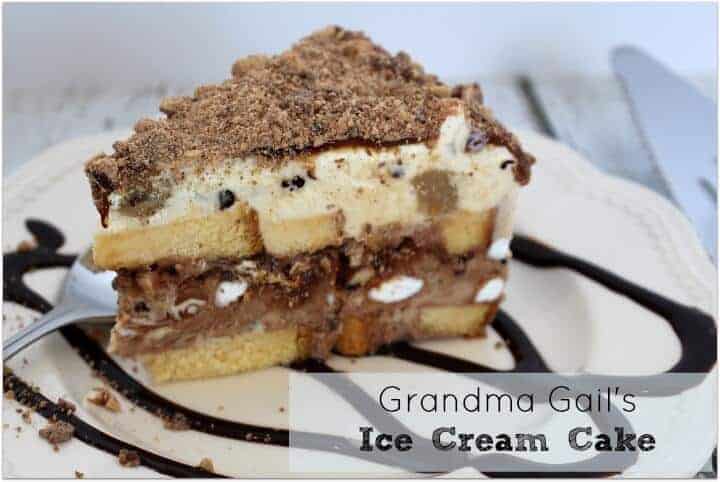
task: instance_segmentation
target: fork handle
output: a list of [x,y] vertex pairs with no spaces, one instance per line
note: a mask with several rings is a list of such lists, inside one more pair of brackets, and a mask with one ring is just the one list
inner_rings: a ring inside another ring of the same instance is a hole
[[112,313],[93,307],[81,304],[60,304],[37,320],[8,338],[3,343],[3,361],[6,361],[16,354],[24,348],[46,335],[64,326],[79,320],[87,318],[112,315]]

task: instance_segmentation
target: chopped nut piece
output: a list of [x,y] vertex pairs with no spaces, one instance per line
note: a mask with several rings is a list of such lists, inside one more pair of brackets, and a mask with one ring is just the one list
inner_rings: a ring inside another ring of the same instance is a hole
[[198,466],[199,467],[209,472],[215,473],[214,472],[214,466],[212,460],[208,458],[203,458],[200,462]]
[[39,435],[50,443],[53,444],[60,444],[68,441],[73,437],[74,431],[74,426],[64,421],[58,421],[56,422],[51,422],[43,428],[39,429]]
[[125,467],[137,467],[140,463],[140,459],[139,455],[136,451],[121,449],[118,455],[118,460],[120,464]]
[[91,403],[105,408],[106,409],[113,412],[121,412],[121,407],[119,401],[110,391],[105,388],[99,387],[101,388],[95,388],[86,396],[86,400]]
[[346,285],[349,287],[353,287],[362,286],[375,276],[374,270],[370,267],[365,267],[355,272]]
[[112,146],[115,151],[120,154],[128,154],[129,152],[129,143],[126,141],[116,141]]
[[202,97],[211,95],[220,91],[220,87],[216,85],[201,85],[194,89],[193,100],[197,100],[202,98]]
[[77,408],[75,404],[66,400],[62,398],[59,398],[57,403],[59,407],[67,413],[70,414],[76,411]]
[[169,116],[170,116],[177,112],[185,102],[185,99],[181,97],[168,97],[161,100],[160,106],[160,111]]
[[146,118],[142,118],[144,119],[141,119],[135,124],[134,129],[137,132],[144,132],[149,130],[153,128],[155,124],[156,121]]
[[476,102],[482,104],[483,102],[483,96],[480,87],[477,83],[471,83],[473,84],[458,85],[453,87],[451,96],[470,102]]
[[260,69],[270,61],[269,57],[262,55],[250,55],[250,56],[237,60],[233,65],[231,71],[232,75],[237,78],[241,77],[253,69]]
[[178,431],[182,431],[191,429],[189,423],[184,415],[180,413],[176,413],[171,417],[164,418],[164,427],[169,430]]
[[18,244],[17,248],[16,248],[18,252],[25,252],[30,251],[36,248],[37,244],[35,240],[23,240]]
[[31,424],[32,423],[32,419],[31,414],[32,416],[32,410],[30,409],[26,409],[28,410],[23,411],[22,416],[23,421],[27,424]]
[[452,93],[452,89],[446,85],[439,84],[439,85],[428,86],[428,89],[432,94],[441,97],[450,97]]

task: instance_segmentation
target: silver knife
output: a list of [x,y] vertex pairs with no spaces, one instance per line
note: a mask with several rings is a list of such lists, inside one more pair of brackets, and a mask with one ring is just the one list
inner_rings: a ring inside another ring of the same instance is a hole
[[717,260],[717,157],[717,109],[715,103],[703,95],[693,86],[635,47],[624,46],[614,49],[611,56],[613,68],[623,84],[631,105],[635,120],[644,136],[644,140],[668,185],[673,198],[689,218],[696,229],[703,244],[713,260]]

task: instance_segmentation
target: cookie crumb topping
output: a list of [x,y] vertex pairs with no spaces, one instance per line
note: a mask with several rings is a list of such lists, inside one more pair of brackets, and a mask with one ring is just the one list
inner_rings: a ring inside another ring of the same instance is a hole
[[47,425],[39,430],[40,437],[46,440],[51,444],[56,445],[69,441],[73,437],[74,431],[74,426],[69,423],[62,421],[54,421],[56,422],[51,422]]
[[190,429],[190,425],[186,417],[182,413],[176,412],[170,417],[164,417],[163,421],[163,425],[166,429],[174,431],[184,431]]
[[118,456],[118,460],[119,464],[125,467],[136,467],[140,465],[140,459],[139,455],[136,451],[124,449],[120,449]]
[[208,472],[214,473],[214,465],[211,459],[209,458],[202,458],[198,466],[198,467],[203,469],[207,471]]
[[58,398],[58,400],[57,404],[61,410],[62,410],[67,414],[69,415],[75,412],[77,408],[75,404],[62,398]]
[[110,206],[108,195],[114,192],[122,193],[123,203],[142,206],[138,215],[151,211],[164,197],[163,183],[175,182],[187,173],[228,158],[240,159],[252,157],[272,168],[306,153],[348,142],[376,146],[435,141],[439,135],[440,126],[448,116],[463,111],[476,134],[469,146],[474,149],[484,143],[506,146],[517,160],[513,170],[520,185],[527,182],[533,158],[522,150],[516,138],[502,127],[482,104],[482,94],[476,84],[452,88],[440,82],[435,75],[428,74],[404,52],[392,55],[363,34],[334,26],[323,29],[301,40],[286,52],[273,56],[256,55],[237,61],[232,68],[232,78],[220,84],[201,86],[190,96],[165,98],[159,107],[166,117],[160,120],[142,119],[135,126],[135,132],[129,139],[115,143],[113,154],[99,155],[88,161],[86,167],[95,202],[105,223]]
[[86,398],[87,401],[95,405],[100,406],[112,412],[121,412],[121,407],[119,401],[108,389],[100,387],[101,388],[95,388],[89,392]]

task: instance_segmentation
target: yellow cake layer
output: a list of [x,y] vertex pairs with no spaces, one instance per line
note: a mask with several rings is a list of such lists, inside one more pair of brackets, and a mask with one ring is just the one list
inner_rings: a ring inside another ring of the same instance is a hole
[[[226,257],[245,257],[264,251],[279,257],[316,251],[325,247],[339,245],[342,241],[342,213],[275,223],[269,222],[259,223],[253,211],[239,203],[237,207],[199,218],[186,218],[163,225],[150,226],[119,231],[101,231],[95,236],[94,251],[94,263],[102,269],[136,268],[149,265],[163,259],[182,258],[194,258],[215,259]],[[487,247],[490,242],[495,222],[495,208],[481,213],[458,210],[437,219],[447,251],[452,254],[462,254],[476,247]]]
[[307,357],[307,353],[300,345],[297,331],[295,327],[268,332],[259,333],[253,332],[229,336],[209,338],[192,347],[170,350],[155,354],[141,356],[143,363],[155,382],[163,382],[221,376],[284,364]]
[[[299,335],[295,326],[289,328],[267,332],[252,332],[229,336],[208,338],[191,347],[170,350],[156,354],[140,356],[142,361],[156,383],[229,375],[289,363],[307,358],[310,352],[308,346]],[[486,327],[497,310],[498,302],[473,305],[428,307],[421,311],[419,339],[459,336],[484,336]],[[335,344],[335,350],[343,355],[358,356],[369,354],[378,347],[372,343],[373,330],[379,328],[370,320],[351,319],[343,321],[342,330]]]
[[480,304],[457,306],[441,306],[429,307],[422,310],[420,324],[422,330],[429,336],[447,337],[458,336],[481,336],[485,334],[485,328],[488,321],[495,313],[498,303],[485,303]]
[[222,211],[207,217],[182,219],[165,225],[144,227],[115,232],[109,231],[102,231],[95,235],[93,250],[94,261],[97,266],[104,269],[132,268],[150,265],[156,261],[168,258],[218,258],[228,256],[247,256],[258,252],[263,248],[257,227],[257,221],[252,211],[239,203],[235,208]]

